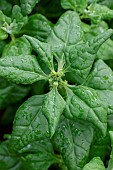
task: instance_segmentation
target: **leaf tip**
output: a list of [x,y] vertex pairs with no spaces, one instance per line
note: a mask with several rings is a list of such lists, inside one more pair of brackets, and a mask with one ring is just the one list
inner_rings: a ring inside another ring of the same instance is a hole
[[110,38],[110,37],[113,33],[113,29],[108,29],[108,30],[99,35],[89,42],[89,46],[90,48],[88,52],[92,54],[98,53],[97,52],[102,44],[108,39]]

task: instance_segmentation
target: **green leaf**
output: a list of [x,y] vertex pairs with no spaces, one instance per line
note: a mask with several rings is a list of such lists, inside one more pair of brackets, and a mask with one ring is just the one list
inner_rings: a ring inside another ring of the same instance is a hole
[[35,15],[31,15],[28,19],[28,23],[22,28],[21,33],[26,34],[30,36],[34,37],[42,41],[45,41],[49,35],[52,29],[53,25],[46,17],[40,14],[33,14]]
[[17,34],[26,23],[27,23],[28,19],[28,18],[23,16],[21,12],[21,8],[17,5],[15,5],[12,10],[12,13],[11,18],[6,17],[2,12],[1,10],[0,13],[0,23],[1,29],[5,32],[9,34],[11,34],[12,37],[13,34]]
[[36,169],[41,170],[48,170],[48,169],[53,163],[57,163],[59,160],[55,155],[53,149],[53,147],[49,139],[46,139],[38,141],[32,143],[28,145],[19,152],[27,155],[25,156],[24,157],[24,161],[27,167],[27,170],[38,170]]
[[40,58],[50,69],[51,70],[55,69],[53,67],[53,57],[51,47],[49,44],[42,42],[41,43],[38,39],[25,35],[25,36],[29,41],[30,42],[32,47],[37,53],[37,55],[38,53]]
[[113,41],[110,39],[109,39],[103,44],[102,45],[97,53],[97,56],[95,56],[99,59],[105,60],[112,59],[113,59]]
[[68,64],[67,65],[69,66],[67,70],[68,73],[65,75],[67,75],[67,79],[72,82],[77,83],[83,83],[84,81],[87,77],[92,67],[92,65],[96,56],[96,54],[102,44],[113,34],[113,30],[110,29],[105,32],[95,37],[88,42],[82,43],[77,44],[76,46],[72,47],[69,53],[69,55],[66,59]]
[[97,92],[99,96],[100,100],[106,102],[108,105],[108,114],[113,114],[113,101],[112,103],[113,99],[113,91],[109,90],[97,90]]
[[0,78],[0,109],[3,108],[4,108],[10,104],[13,104],[18,102],[22,100],[28,93],[30,89],[30,88],[25,86],[13,84],[14,83],[9,82],[4,79]]
[[50,35],[47,40],[48,42],[52,47],[53,52],[57,54],[59,58],[60,59],[61,59],[65,58],[65,54],[68,58],[69,55],[69,52],[67,52],[67,48],[70,48],[74,46],[81,41],[82,41],[82,36],[83,34],[81,26],[81,22],[77,13],[72,11],[68,11],[62,15],[53,29]]
[[89,45],[90,49],[89,47],[88,52],[92,54],[96,54],[103,43],[107,41],[106,40],[110,38],[110,37],[113,33],[113,29],[108,29],[108,30],[103,32],[94,38],[89,42]]
[[23,15],[27,15],[31,13],[33,8],[34,8],[36,4],[39,0],[38,1],[36,0],[20,0],[20,4]]
[[112,99],[113,93],[112,89],[113,91],[113,72],[109,66],[108,68],[108,65],[104,63],[105,62],[101,60],[97,60],[95,63],[93,68],[91,72],[87,78],[85,83],[83,83],[87,86],[91,87],[96,90],[100,99],[101,100],[107,103],[108,105],[108,114],[113,113],[113,104]]
[[59,65],[60,69],[64,69],[64,72],[67,72],[66,75],[68,81],[75,83],[81,83],[85,80],[88,75],[90,71],[98,50],[103,43],[113,34],[113,32],[111,29],[105,32],[100,35],[95,37],[89,42],[83,42],[84,38],[83,37],[83,32],[81,22],[79,17],[77,13],[72,11],[67,11],[67,12],[63,14],[55,26],[47,41],[52,47],[53,54],[55,55],[58,62],[58,67]]
[[44,100],[43,108],[43,112],[47,119],[49,123],[50,136],[51,138],[54,134],[59,121],[59,119],[65,107],[65,102],[61,95],[58,92],[56,88],[54,88],[47,94],[46,95],[46,96]]
[[0,9],[0,40],[3,40],[7,38],[8,36],[7,32],[3,29],[7,29],[4,27],[8,27],[6,26],[11,23],[11,18],[10,18],[3,14],[3,13]]
[[113,132],[111,131],[109,131],[110,136],[112,145],[113,147]]
[[69,168],[66,169],[75,170],[82,170],[83,166],[86,164],[89,153],[90,146],[93,139],[93,130],[89,123],[83,122],[78,122],[69,120],[62,117],[62,118],[59,123],[58,127],[54,136],[53,137],[53,142],[55,150],[60,152],[64,160],[65,165]]
[[90,148],[89,159],[89,160],[93,158],[94,157],[100,157],[104,163],[106,161],[106,157],[108,156],[110,152],[109,153],[110,149],[110,146],[109,148],[110,142],[110,141],[108,133],[107,134],[105,137],[101,137],[99,133],[98,134],[98,129],[96,133],[95,134],[95,138],[94,136],[93,142]]
[[87,50],[88,49],[86,45],[82,43],[83,44],[79,44],[72,48],[71,49],[69,53],[70,53],[69,56],[66,56],[66,60],[67,66],[68,66],[66,72],[67,70],[66,77],[69,82],[75,83],[82,84],[88,75],[91,69],[92,65],[94,61],[95,55],[90,54]]
[[11,23],[11,18],[10,18],[5,15],[4,15],[2,11],[0,11],[0,40],[3,40],[7,38],[8,36],[7,31],[6,30],[9,25],[7,25]]
[[110,136],[111,140],[111,143],[112,149],[109,162],[108,166],[108,170],[112,170],[113,168],[113,131],[109,131]]
[[112,113],[108,115],[108,129],[109,131],[113,131],[113,113]]
[[0,9],[0,27],[1,25],[2,27],[5,22],[9,24],[10,22],[11,24],[11,18],[10,18],[5,15],[4,14]]
[[42,113],[42,107],[44,100],[45,96],[44,95],[40,95],[40,96],[37,95],[30,98],[24,103],[23,103],[17,111],[17,112],[14,119],[13,130],[11,138],[10,147],[10,149],[14,151],[18,151],[20,150],[32,142],[38,140],[44,139],[48,137],[49,137],[49,129],[47,120],[43,114]]
[[0,40],[3,40],[7,39],[8,35],[5,31],[0,28]]
[[[86,39],[89,40],[90,40],[98,35],[99,35],[104,32],[108,30],[108,28],[109,28],[107,23],[103,21],[102,21],[97,24],[92,24],[90,25],[83,23],[82,24],[85,34]],[[105,60],[112,59],[113,59],[113,47],[112,49],[113,45],[113,41],[110,39],[109,39],[101,45],[97,53],[96,58]]]
[[4,41],[0,41],[0,57],[6,44],[6,42]]
[[107,104],[106,104],[102,101],[100,99],[97,92],[95,90],[88,87],[82,86],[72,86],[71,89],[67,89],[67,93],[66,104],[67,102],[66,108],[64,112],[65,117],[76,121],[77,120],[84,120],[91,123],[97,128],[101,131],[104,136],[106,135],[107,125]]
[[97,60],[94,65],[92,72],[91,72],[86,80],[85,84],[84,82],[85,85],[93,88],[99,90],[113,90],[113,72],[110,67],[106,64],[105,64],[103,60],[99,59],[101,60]]
[[2,57],[6,57],[11,56],[9,57],[13,56],[26,55],[30,55],[32,50],[31,47],[30,43],[25,39],[27,38],[21,37],[16,39],[15,40],[10,42],[10,43],[6,45],[3,51],[2,56]]
[[2,142],[0,145],[0,169],[3,170],[18,170],[22,169],[25,170],[21,160],[16,154],[11,154],[8,149],[9,141],[4,141],[6,142]]
[[113,1],[111,0],[103,0],[100,4],[107,6],[112,9],[113,9]]
[[[27,24],[28,20],[28,18],[23,16],[21,12],[21,8],[19,6],[15,5],[12,10],[12,22],[11,26],[12,24],[11,29],[12,29],[11,34],[15,34],[19,32],[23,26]],[[25,9],[24,11],[26,11]]]
[[98,170],[96,169],[101,170],[105,170],[104,164],[103,163],[99,157],[96,157],[92,159],[89,163],[84,166],[83,170]]
[[86,7],[87,7],[87,3],[86,0],[61,0],[61,4],[64,9],[72,9],[78,12],[83,12]]
[[47,79],[46,75],[44,73],[41,69],[35,57],[36,56],[26,55],[21,55],[17,56],[7,56],[0,59],[0,76],[1,76],[11,81],[16,83],[27,84],[31,84],[39,80],[46,79]]
[[83,28],[85,33],[85,36],[87,40],[90,40],[98,35],[99,35],[104,32],[108,30],[108,28],[109,28],[107,23],[104,21],[102,21],[96,24],[93,23],[90,25],[83,22],[82,23]]
[[99,21],[101,20],[109,20],[113,18],[113,10],[109,9],[107,6],[95,3],[92,3],[89,7],[88,5],[88,10],[85,10],[83,15],[82,18],[89,18],[95,23],[101,22]]

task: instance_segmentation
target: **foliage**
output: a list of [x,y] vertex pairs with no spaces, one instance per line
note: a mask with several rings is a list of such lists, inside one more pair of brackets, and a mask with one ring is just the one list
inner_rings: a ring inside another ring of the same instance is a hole
[[113,41],[112,39],[113,31],[111,27],[113,16],[113,6],[112,1],[108,4],[106,0],[63,0],[59,1],[41,0],[5,0],[0,2],[0,93],[0,111],[2,109],[1,126],[6,126],[13,122],[13,128],[11,134],[4,134],[4,141],[1,140],[0,147],[0,170],[47,170],[51,169],[66,170],[112,170],[113,166],[113,69],[113,64],[108,62],[113,60]]

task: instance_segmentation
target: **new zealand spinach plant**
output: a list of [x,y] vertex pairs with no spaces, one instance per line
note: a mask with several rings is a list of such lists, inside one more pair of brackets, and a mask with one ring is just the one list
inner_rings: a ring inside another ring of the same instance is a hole
[[112,0],[97,0],[55,0],[5,0],[0,2],[0,83],[0,109],[2,113],[0,124],[5,127],[14,122],[11,134],[4,134],[4,139],[0,143],[0,170],[113,170],[113,70],[113,42],[112,38],[113,32],[112,28],[113,10],[113,5]]

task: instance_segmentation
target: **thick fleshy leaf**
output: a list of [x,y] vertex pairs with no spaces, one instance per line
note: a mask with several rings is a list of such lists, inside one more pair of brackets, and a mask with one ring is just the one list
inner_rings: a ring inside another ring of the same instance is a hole
[[[112,115],[108,115],[108,126],[111,130],[112,121],[113,105],[112,95],[113,97],[112,84],[112,71],[102,60],[98,60],[95,64],[93,69],[89,76],[87,81],[86,81],[85,85],[89,86],[98,90],[96,90],[101,101],[103,101],[108,104],[108,114],[110,114]],[[109,142],[107,135],[105,138],[101,138],[92,146],[90,154],[91,157],[96,156],[100,156],[104,161],[106,149],[107,145]],[[112,90],[107,90],[107,89],[111,89]]]
[[0,169],[3,170],[18,170],[22,169],[25,170],[21,160],[19,157],[18,158],[16,154],[11,154],[8,149],[9,141],[6,141],[0,144]]
[[89,18],[95,23],[97,23],[101,20],[108,20],[113,18],[113,10],[109,9],[107,6],[96,3],[92,3],[89,7],[88,5],[88,10],[85,10],[83,16],[81,17],[85,18]]
[[0,9],[0,27],[4,25],[4,23],[10,24],[11,22],[11,18],[10,18],[5,15],[4,14]]
[[[19,6],[15,5],[12,10],[12,19],[11,30],[12,28],[11,34],[15,34],[19,32],[23,26],[27,23],[28,19],[28,18],[23,16],[21,12],[21,8]],[[10,29],[9,32],[10,34]],[[26,11],[25,9],[24,11]]]
[[1,56],[1,55],[6,44],[6,42],[4,41],[0,41],[0,58]]
[[30,42],[33,49],[39,54],[40,60],[42,60],[52,71],[53,69],[53,59],[51,47],[49,44],[42,42],[41,43],[38,39],[25,35],[25,36],[29,41]]
[[80,19],[77,13],[72,11],[67,11],[69,12],[64,13],[59,20],[53,29],[53,30],[49,37],[48,38],[48,43],[51,44],[53,52],[57,58],[57,59],[59,62],[62,70],[64,64],[64,69],[65,68],[68,68],[68,72],[70,72],[66,74],[68,80],[73,82],[77,82],[81,83],[83,80],[83,78],[87,78],[86,77],[89,72],[91,68],[91,66],[94,60],[94,55],[92,58],[92,55],[88,53],[87,52],[86,47],[83,43],[83,32]]
[[28,43],[30,42],[25,39],[27,38],[22,37],[15,39],[15,40],[10,42],[10,43],[6,45],[3,51],[2,56],[3,57],[13,56],[26,55],[30,55],[32,50],[31,47],[30,43]]
[[71,170],[82,170],[83,166],[86,164],[89,153],[91,142],[92,144],[93,136],[93,129],[90,125],[90,124],[83,122],[78,122],[69,120],[63,117],[62,118],[60,121],[57,129],[53,139],[53,143],[56,150],[60,152],[64,160],[65,165]]
[[86,0],[61,0],[61,4],[64,9],[72,9],[79,12],[83,12],[86,7],[87,7],[87,3]]
[[21,33],[23,33],[36,38],[42,41],[46,41],[46,40],[50,33],[52,29],[53,25],[46,17],[40,14],[33,14],[35,15],[31,15],[28,19],[28,22],[23,28],[21,31]]
[[36,169],[41,170],[48,170],[49,167],[54,163],[58,163],[60,160],[55,156],[52,145],[49,139],[46,139],[38,141],[32,143],[28,145],[19,152],[27,155],[24,157],[24,161],[27,167],[27,170],[38,170]]
[[47,120],[43,114],[42,113],[42,107],[44,100],[45,96],[44,95],[40,96],[37,95],[30,98],[24,103],[23,103],[17,111],[16,115],[14,119],[13,131],[12,133],[10,147],[11,150],[19,151],[20,150],[26,146],[30,143],[34,141],[43,139],[49,137],[49,129]]
[[113,131],[108,132],[110,133],[111,143],[112,149],[109,162],[108,166],[108,170],[112,170],[113,168]]
[[0,28],[0,41],[3,40],[7,39],[8,35],[5,31]]
[[83,170],[98,170],[96,169],[101,170],[106,170],[103,163],[99,157],[96,157],[92,159],[89,163],[84,166]]
[[113,101],[112,103],[113,99],[112,100],[113,96],[113,72],[109,66],[108,68],[108,65],[104,63],[105,62],[101,60],[97,60],[95,63],[93,68],[91,72],[87,78],[85,83],[83,83],[87,86],[91,87],[96,90],[100,99],[101,100],[102,100],[108,104],[108,114],[109,114],[113,113]]
[[50,136],[52,137],[55,132],[57,126],[59,121],[59,119],[62,113],[65,108],[65,102],[61,95],[58,92],[56,88],[54,88],[47,94],[46,95],[46,96],[44,100],[43,108],[43,112],[47,119],[49,123]]
[[89,47],[90,47],[87,51],[92,54],[96,54],[103,43],[107,41],[105,40],[108,40],[113,33],[113,30],[111,29],[109,29],[105,31],[93,38],[91,38],[93,39],[89,41]]
[[85,85],[93,88],[99,90],[113,90],[113,72],[110,67],[106,64],[105,64],[103,60],[99,59],[101,60],[97,60],[94,65],[93,69],[86,80]]
[[[102,21],[97,24],[92,24],[90,25],[82,23],[84,24],[82,24],[85,34],[86,39],[89,40],[90,40],[98,35],[99,35],[104,32],[108,30],[108,28],[109,28],[107,23],[103,21]],[[113,47],[113,41],[110,39],[109,39],[101,45],[97,53],[96,58],[105,60],[112,59],[113,59],[113,50],[112,45]]]
[[96,90],[99,96],[100,100],[106,102],[108,105],[108,114],[113,114],[113,91],[109,90]]
[[4,30],[7,28],[4,28],[8,26],[7,25],[11,23],[11,18],[10,18],[3,14],[3,13],[0,9],[0,40],[3,40],[7,38],[8,36],[7,32]]
[[66,56],[66,62],[68,67],[66,75],[66,77],[69,82],[76,83],[80,84],[83,83],[91,69],[92,65],[94,61],[95,55],[91,55],[91,54],[87,52],[87,48],[84,44],[80,44],[78,45],[77,45],[70,50],[70,52],[69,56]]
[[36,56],[26,55],[20,55],[18,56],[7,56],[0,59],[0,76],[16,83],[27,84],[31,84],[39,80],[45,79],[47,78],[46,76],[41,69],[35,57]]
[[72,86],[71,89],[67,89],[67,97],[66,101],[67,103],[66,108],[64,112],[65,117],[76,121],[77,120],[82,120],[87,121],[91,123],[101,131],[104,136],[106,135],[107,125],[107,104],[103,103],[100,99],[97,92],[93,89],[85,86]]
[[113,41],[110,39],[109,39],[103,44],[102,45],[99,50],[97,54],[96,58],[100,59],[105,60],[113,59]]
[[88,42],[83,42],[83,34],[82,25],[79,17],[77,13],[72,11],[66,11],[68,12],[64,13],[58,21],[49,37],[48,38],[48,42],[52,47],[53,53],[54,53],[59,65],[60,69],[64,69],[64,72],[67,72],[66,75],[68,81],[75,83],[81,83],[85,80],[89,73],[93,64],[97,52],[100,47],[113,33],[111,29],[95,37],[91,40]]
[[104,1],[100,2],[100,4],[108,6],[110,9],[113,9],[113,1],[111,0],[102,0]]
[[68,80],[75,83],[80,83],[80,84],[84,82],[88,75],[92,67],[94,60],[96,56],[96,54],[100,47],[113,33],[113,31],[110,29],[105,32],[91,39],[89,42],[85,43],[81,43],[71,48],[70,53],[69,51],[69,56],[66,57],[66,63],[68,63],[67,65],[69,66],[67,70],[68,73],[66,75]]
[[81,26],[81,22],[79,17],[77,13],[72,11],[68,11],[62,15],[53,29],[53,30],[48,38],[48,43],[52,46],[53,52],[57,54],[60,59],[65,58],[66,53],[68,56],[69,54],[67,54],[67,49],[68,47],[68,49],[72,47],[81,41],[82,41],[82,37],[83,33]]
[[112,113],[108,115],[108,129],[109,131],[113,131],[113,113]]
[[34,8],[36,4],[39,0],[20,0],[20,4],[23,15],[27,15],[31,13],[33,8]]
[[90,40],[94,37],[108,30],[109,28],[108,24],[104,21],[102,21],[96,24],[93,23],[90,25],[83,22],[82,23],[83,28],[85,33],[85,36],[87,40]]
[[30,89],[31,88],[19,85],[14,84],[9,82],[4,79],[0,78],[0,109],[5,107],[9,105],[9,104],[13,104],[22,100],[28,93]]
[[101,136],[100,135],[98,132],[98,130],[97,130],[94,137],[93,142],[93,143],[90,148],[89,159],[89,160],[93,158],[94,157],[100,157],[103,162],[106,160],[107,155],[109,155],[110,149],[109,145],[110,147],[110,139],[108,133],[107,134],[105,137]]

